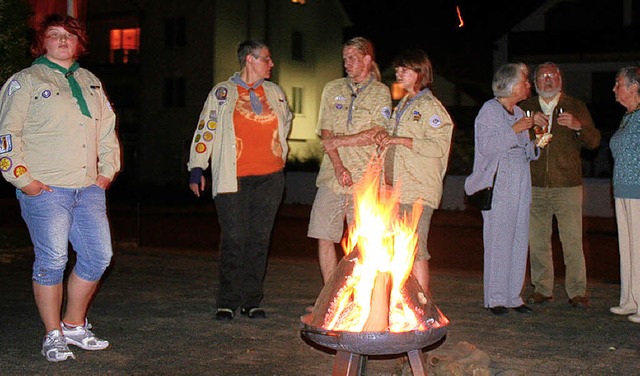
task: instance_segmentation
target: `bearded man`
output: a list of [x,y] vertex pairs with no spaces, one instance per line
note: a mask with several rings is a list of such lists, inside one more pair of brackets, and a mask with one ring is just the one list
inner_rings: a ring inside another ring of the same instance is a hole
[[554,274],[551,240],[553,219],[555,215],[562,247],[565,270],[565,291],[573,307],[588,307],[586,268],[582,240],[582,214],[583,198],[582,165],[580,153],[582,148],[595,149],[599,146],[601,137],[584,102],[562,92],[563,81],[561,72],[558,66],[551,62],[546,62],[535,68],[534,79],[537,95],[519,104],[522,109],[531,113],[534,118],[535,129],[531,132],[533,136],[549,133],[550,141],[541,151],[539,159],[531,162],[532,191],[532,201],[530,212],[529,254],[530,259],[531,282],[534,287],[534,292],[528,299],[528,303],[539,304],[553,300]]

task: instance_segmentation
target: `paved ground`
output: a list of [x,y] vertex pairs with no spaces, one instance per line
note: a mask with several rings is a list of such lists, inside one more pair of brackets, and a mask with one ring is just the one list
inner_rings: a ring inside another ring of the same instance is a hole
[[[24,228],[11,203],[6,203],[0,217],[0,374],[13,375],[98,374],[103,375],[330,375],[335,354],[311,346],[300,337],[300,317],[322,288],[313,242],[305,238],[308,207],[286,207],[280,212],[267,274],[264,306],[269,316],[267,320],[252,320],[239,316],[230,323],[213,321],[217,279],[218,253],[209,250],[218,239],[215,216],[207,205],[198,209],[184,205],[169,209],[141,208],[137,217],[135,204],[113,207],[111,212],[116,242],[114,261],[89,314],[96,333],[110,340],[112,345],[107,351],[98,352],[76,351],[77,360],[56,364],[47,362],[39,353],[42,330],[33,301],[30,283],[31,250],[24,238]],[[510,313],[504,317],[495,317],[482,308],[482,251],[479,215],[473,212],[435,212],[432,232],[433,273],[432,296],[437,305],[451,321],[446,339],[437,347],[426,352],[430,364],[439,357],[444,360],[460,343],[470,343],[491,359],[486,367],[477,370],[492,375],[640,375],[640,326],[607,312],[618,300],[616,239],[611,220],[592,219],[585,225],[589,268],[596,277],[589,280],[592,305],[588,310],[571,308],[562,289],[562,280],[557,281],[555,301],[535,309],[534,315]],[[396,370],[399,356],[369,358],[366,375],[390,375]],[[525,295],[531,292],[530,286],[525,286]]]

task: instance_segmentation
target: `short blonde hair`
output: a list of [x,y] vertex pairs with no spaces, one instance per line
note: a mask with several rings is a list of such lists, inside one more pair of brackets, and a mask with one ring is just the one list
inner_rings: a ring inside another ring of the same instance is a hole
[[355,37],[350,39],[344,44],[343,48],[350,47],[356,48],[359,51],[364,55],[369,55],[371,58],[371,62],[369,67],[369,71],[373,73],[377,81],[381,81],[381,74],[378,65],[375,60],[375,51],[372,42],[365,38],[361,37]]

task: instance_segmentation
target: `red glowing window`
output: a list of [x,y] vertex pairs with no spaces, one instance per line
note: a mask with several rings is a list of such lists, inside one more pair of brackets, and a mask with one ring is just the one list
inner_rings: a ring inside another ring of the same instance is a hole
[[122,63],[126,64],[130,62],[130,56],[134,51],[136,55],[139,50],[140,28],[130,28],[126,29],[110,29],[110,63]]

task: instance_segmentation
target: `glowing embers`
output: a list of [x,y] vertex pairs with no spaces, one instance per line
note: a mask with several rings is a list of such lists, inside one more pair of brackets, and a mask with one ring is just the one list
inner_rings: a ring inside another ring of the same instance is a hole
[[397,187],[393,190],[380,188],[381,160],[373,159],[363,178],[354,188],[355,217],[354,222],[342,244],[345,255],[316,300],[313,311],[301,319],[305,324],[331,331],[364,332],[395,332],[422,331],[446,326],[449,321],[422,290],[417,281],[411,274],[417,241],[416,229],[422,209],[421,204],[415,204],[411,216],[398,219],[399,192]]

